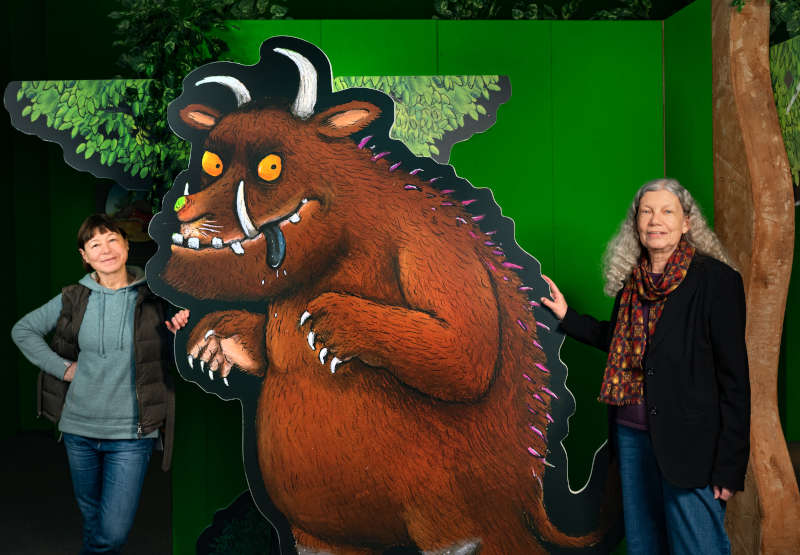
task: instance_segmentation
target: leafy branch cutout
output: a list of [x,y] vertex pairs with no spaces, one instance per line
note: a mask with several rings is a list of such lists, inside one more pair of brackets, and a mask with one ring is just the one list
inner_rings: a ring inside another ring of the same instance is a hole
[[[57,135],[64,148],[73,148],[82,170],[97,166],[118,169],[133,182],[147,180],[153,189],[156,201],[170,185],[175,175],[188,164],[190,144],[171,133],[155,141],[145,128],[138,126],[139,117],[149,101],[150,80],[94,80],[90,81],[21,81],[16,97],[22,118],[30,123],[34,133],[40,134],[33,125],[43,118],[48,136]],[[334,91],[354,87],[376,88],[394,99],[396,108],[392,137],[404,142],[415,155],[437,157],[441,154],[436,144],[449,132],[462,130],[470,119],[476,121],[488,113],[483,103],[489,100],[492,93],[501,92],[501,76],[429,76],[423,77],[371,76],[339,77],[334,80]]]

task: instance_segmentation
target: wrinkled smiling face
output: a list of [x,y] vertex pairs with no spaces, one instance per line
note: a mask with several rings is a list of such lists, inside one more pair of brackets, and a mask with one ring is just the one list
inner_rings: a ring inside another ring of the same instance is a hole
[[[203,106],[193,105],[182,110],[181,115],[187,121],[201,121],[210,131],[202,147],[200,184],[188,184],[174,206],[179,226],[172,235],[172,254],[162,275],[172,287],[201,299],[238,300],[261,300],[273,297],[323,271],[338,251],[342,233],[340,225],[334,225],[336,192],[334,181],[326,178],[324,158],[327,145],[319,135],[320,124],[327,130],[333,129],[328,111],[305,123],[285,111],[273,108],[242,110],[223,117]],[[352,123],[352,117],[336,120]]]

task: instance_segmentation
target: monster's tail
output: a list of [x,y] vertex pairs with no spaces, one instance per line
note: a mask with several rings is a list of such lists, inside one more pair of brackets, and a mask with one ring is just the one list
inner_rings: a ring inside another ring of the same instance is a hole
[[[536,536],[540,543],[564,549],[576,549],[589,548],[606,544],[609,548],[618,542],[619,537],[612,537],[616,526],[621,533],[621,502],[619,473],[615,462],[608,462],[605,484],[599,505],[599,511],[594,528],[590,531],[582,534],[573,535],[562,530],[552,521],[543,498],[533,506],[526,516],[527,524],[530,531]],[[582,512],[591,511],[592,503],[587,503],[581,498],[584,493],[573,494],[573,503],[581,506],[568,509],[575,514]]]

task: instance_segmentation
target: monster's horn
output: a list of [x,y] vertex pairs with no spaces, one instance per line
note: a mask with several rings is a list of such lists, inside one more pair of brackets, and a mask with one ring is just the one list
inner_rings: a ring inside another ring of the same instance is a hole
[[251,96],[248,90],[242,82],[235,78],[230,76],[225,76],[218,75],[214,76],[210,76],[200,80],[195,85],[199,85],[209,83],[216,83],[221,84],[229,88],[234,93],[237,103],[237,107],[241,106],[251,101]]
[[317,83],[317,73],[312,63],[306,58],[300,54],[291,50],[280,48],[275,48],[274,51],[288,57],[297,65],[300,75],[300,82],[297,95],[291,109],[292,113],[302,119],[306,119],[314,113],[314,108],[316,103]]

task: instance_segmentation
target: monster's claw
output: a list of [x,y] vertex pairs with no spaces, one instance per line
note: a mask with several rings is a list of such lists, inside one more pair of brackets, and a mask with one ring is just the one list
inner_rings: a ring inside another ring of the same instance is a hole
[[188,355],[187,358],[188,363],[190,367],[191,368],[193,369],[194,368],[193,363],[194,365],[194,357],[193,357],[190,355]]
[[214,334],[214,330],[213,329],[209,329],[205,334],[204,336],[204,340],[207,340],[210,336]]
[[324,360],[328,353],[328,349],[329,348],[325,347],[320,350],[319,355],[319,359],[321,364],[325,364],[325,360]]
[[300,326],[304,325],[304,324],[311,315],[310,312],[306,311],[301,315],[299,323]]
[[333,374],[335,373],[338,366],[342,361],[338,357],[334,357],[331,361],[330,367],[332,375]]
[[209,378],[212,382],[214,378],[213,373],[210,369],[208,372],[208,373]]
[[308,333],[307,339],[309,346],[312,350],[316,350],[314,343],[315,337],[315,333],[312,331]]
[[223,382],[226,387],[229,387],[229,383],[227,377],[225,377],[224,379],[223,377]]
[[200,362],[200,366],[201,372],[204,372],[205,370],[205,365],[206,365],[205,361],[201,359]]

